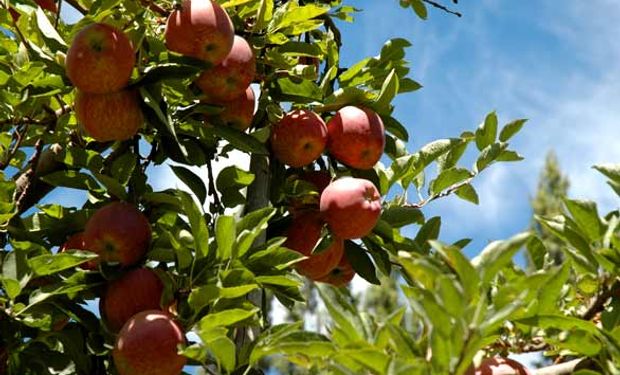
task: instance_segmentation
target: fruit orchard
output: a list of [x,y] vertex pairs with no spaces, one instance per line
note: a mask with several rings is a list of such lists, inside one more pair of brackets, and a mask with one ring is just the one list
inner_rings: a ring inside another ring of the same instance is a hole
[[[493,165],[523,159],[509,144],[527,122],[520,118],[501,125],[494,111],[482,117],[482,124],[452,138],[436,140],[415,151],[408,150],[408,128],[393,117],[395,97],[422,87],[409,76],[405,39],[393,39],[376,48],[378,54],[346,67],[341,64],[341,22],[355,22],[356,4],[337,0],[190,0],[178,1],[60,0],[13,0],[0,3],[0,128],[0,374],[133,374],[178,375],[193,365],[210,374],[260,374],[268,371],[270,358],[278,357],[312,374],[618,374],[620,370],[620,212],[599,213],[595,202],[565,199],[563,214],[535,219],[561,243],[562,263],[552,261],[543,242],[533,231],[488,244],[473,260],[462,254],[470,239],[447,243],[440,237],[441,217],[427,217],[424,207],[447,196],[478,204],[475,178]],[[346,287],[356,275],[375,285],[383,277],[394,277],[407,304],[380,318],[359,309]],[[286,308],[305,303],[300,287],[306,282],[315,285],[330,317],[328,333],[311,331],[300,321],[271,325],[268,304],[274,298]],[[189,190],[154,190],[148,172],[152,166],[168,164]],[[425,20],[431,10],[454,12],[439,1],[401,0],[402,10]],[[89,197],[81,208],[43,202],[51,192],[81,190]],[[541,370],[528,369],[507,355],[539,351],[550,364]],[[595,165],[613,189],[620,194],[620,165]],[[65,6],[82,15],[76,24],[67,24],[59,15]],[[515,253],[526,250],[531,264],[526,270],[513,263]],[[249,169],[233,163],[234,152],[248,154]],[[466,153],[474,155],[474,166],[465,166],[461,159]],[[228,161],[230,165],[215,173],[213,164]],[[198,175],[192,167],[205,167],[206,175]]]

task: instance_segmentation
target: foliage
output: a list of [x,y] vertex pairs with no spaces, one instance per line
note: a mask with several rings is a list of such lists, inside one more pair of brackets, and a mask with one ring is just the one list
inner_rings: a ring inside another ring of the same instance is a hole
[[[595,361],[597,372],[616,373],[620,363],[618,327],[618,210],[601,217],[594,202],[565,199],[565,212],[553,217],[538,216],[537,221],[561,242],[566,261],[559,266],[544,264],[526,272],[513,264],[512,259],[524,247],[537,257],[545,254],[545,242],[529,232],[489,244],[473,261],[462,255],[468,239],[449,244],[439,240],[441,217],[426,217],[422,207],[448,194],[478,204],[472,180],[492,164],[522,159],[508,143],[526,122],[520,119],[501,126],[495,111],[488,114],[477,128],[448,139],[435,140],[413,152],[407,151],[408,129],[393,116],[395,97],[422,87],[409,76],[410,68],[404,53],[411,43],[404,39],[389,39],[376,54],[347,67],[340,65],[341,36],[334,20],[352,22],[357,9],[340,1],[220,0],[234,22],[236,33],[246,38],[257,55],[257,74],[254,83],[261,96],[249,134],[220,124],[204,125],[204,114],[216,115],[222,108],[202,103],[192,80],[208,65],[167,51],[163,39],[164,15],[174,7],[171,1],[145,2],[76,0],[67,2],[85,14],[72,26],[28,0],[1,3],[0,26],[8,36],[0,40],[0,241],[0,347],[7,349],[9,374],[100,374],[115,371],[110,352],[115,340],[90,307],[108,282],[125,271],[115,264],[101,264],[93,271],[77,267],[93,258],[91,252],[57,252],[68,235],[81,231],[95,210],[111,200],[124,200],[140,206],[151,224],[154,240],[143,264],[157,271],[165,286],[163,301],[183,327],[201,338],[179,349],[192,363],[212,373],[259,373],[262,360],[274,354],[316,373],[353,374],[463,374],[481,352],[498,353],[528,351],[533,341],[555,356],[587,357]],[[374,230],[360,241],[349,242],[347,253],[357,274],[374,285],[397,269],[404,282],[399,291],[408,304],[380,320],[357,308],[344,290],[320,284],[320,297],[331,317],[330,334],[308,331],[300,321],[271,326],[264,302],[270,294],[289,309],[303,300],[301,278],[292,267],[302,256],[283,246],[282,227],[290,217],[287,204],[294,196],[314,194],[291,181],[295,172],[269,156],[269,130],[288,108],[307,107],[328,118],[345,105],[369,106],[381,116],[387,130],[385,156],[371,171],[346,169],[327,154],[315,163],[335,178],[350,175],[371,180],[384,196],[382,216]],[[105,22],[123,29],[137,48],[138,61],[130,85],[139,91],[146,123],[139,135],[128,141],[100,143],[87,136],[78,125],[72,106],[76,95],[64,71],[64,57],[73,35],[91,22]],[[171,163],[173,172],[192,192],[177,190],[154,191],[148,168]],[[88,194],[82,208],[39,203],[52,190],[69,192],[76,189]],[[213,162],[231,157],[233,149],[251,156],[250,170],[234,164],[213,175]],[[620,166],[604,165],[595,167],[609,178],[609,185],[620,192]],[[425,1],[400,2],[426,19]],[[467,151],[476,160],[470,168],[458,163]],[[206,179],[190,167],[204,167],[209,171]],[[226,209],[243,207],[236,216]],[[576,286],[565,283],[575,276]],[[405,235],[413,227],[416,236]]]

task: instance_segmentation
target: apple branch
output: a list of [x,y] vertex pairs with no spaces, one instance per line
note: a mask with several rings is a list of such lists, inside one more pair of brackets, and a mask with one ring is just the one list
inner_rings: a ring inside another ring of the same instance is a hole
[[472,181],[475,176],[472,177],[451,186],[420,201],[416,203],[409,203],[405,205],[405,207],[420,208],[424,207],[427,204],[437,199],[445,197],[453,193],[462,187],[468,184]]
[[[447,13],[452,14],[458,17],[462,17],[462,15],[460,12],[454,11],[446,7],[446,6],[432,0],[424,0],[422,1],[426,3]],[[458,3],[458,0],[453,0],[453,3],[456,4]]]
[[155,13],[163,17],[167,17],[171,13],[170,12],[156,4],[151,0],[141,0],[140,3],[144,6],[146,7],[154,13]]

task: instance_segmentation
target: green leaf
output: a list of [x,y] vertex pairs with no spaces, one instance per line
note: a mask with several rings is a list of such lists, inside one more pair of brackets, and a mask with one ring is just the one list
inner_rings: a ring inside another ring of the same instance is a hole
[[118,181],[114,178],[103,174],[97,173],[93,173],[93,174],[101,184],[105,187],[107,191],[111,196],[119,198],[121,200],[127,200],[127,193],[124,186]]
[[196,252],[196,259],[198,260],[209,256],[209,235],[208,228],[201,210],[195,203],[192,197],[188,193],[181,191],[176,191],[181,201],[184,211],[188,218],[194,240]]
[[275,83],[277,91],[274,92],[283,100],[294,101],[301,103],[309,103],[321,100],[323,95],[321,89],[313,80],[306,79],[286,77],[277,79]]
[[259,6],[254,27],[254,31],[258,31],[263,30],[267,27],[267,25],[273,17],[274,1],[272,0],[260,0]]
[[477,205],[479,202],[478,194],[471,184],[465,184],[456,190],[455,193],[458,197],[465,200]]
[[213,130],[214,134],[226,140],[234,147],[241,151],[248,153],[260,155],[267,155],[269,154],[264,144],[262,143],[252,136],[233,128],[226,126],[215,126],[211,128]]
[[495,241],[491,243],[477,256],[471,262],[480,274],[483,284],[487,285],[501,269],[511,262],[516,253],[531,239],[531,233],[525,232],[512,237],[510,239],[502,241]]
[[475,139],[477,147],[481,151],[496,141],[497,134],[498,120],[495,112],[490,112],[486,117],[483,123],[479,127],[476,132]]
[[429,192],[432,195],[437,194],[450,187],[454,185],[463,182],[474,175],[468,170],[463,168],[459,168],[453,167],[443,171],[430,183]]
[[583,233],[587,236],[590,241],[597,241],[602,237],[604,229],[601,221],[600,220],[597,208],[596,203],[591,201],[578,200],[564,199],[564,204]]
[[564,262],[562,266],[553,271],[551,278],[543,285],[538,294],[539,307],[538,310],[539,314],[551,314],[556,311],[558,299],[561,295],[561,291],[568,281],[570,274],[570,268],[571,270],[570,262]]
[[67,45],[63,39],[58,33],[52,24],[43,10],[39,6],[36,11],[36,17],[37,25],[42,34],[46,39],[54,41],[58,45],[64,47],[63,50],[66,49]]
[[216,220],[216,227],[215,225],[217,248],[217,255],[218,259],[223,260],[229,259],[232,255],[232,251],[236,236],[236,232],[235,221],[234,217],[221,215]]
[[262,234],[267,228],[268,222],[276,212],[275,208],[267,207],[262,209],[256,210],[245,215],[238,223],[236,232],[238,233],[236,246],[233,249],[233,258],[241,257],[245,255],[251,247],[258,236]]
[[547,250],[544,244],[541,239],[536,236],[533,236],[528,243],[526,247],[531,261],[535,268],[538,270],[542,269],[544,267],[545,257]]
[[252,318],[256,313],[258,309],[247,310],[236,308],[215,313],[211,313],[203,317],[197,324],[200,331],[206,331],[218,327],[226,327],[237,324],[245,320]]
[[98,255],[91,252],[80,251],[76,251],[68,253],[50,254],[42,255],[31,258],[28,262],[34,273],[39,276],[50,275],[66,269],[72,268],[78,265],[93,259]]
[[48,174],[44,176],[40,177],[41,180],[53,186],[62,186],[82,190],[101,191],[100,187],[93,177],[89,175],[72,170],[63,170]]
[[153,66],[147,67],[141,77],[131,86],[142,86],[149,85],[168,80],[173,80],[178,81],[196,77],[203,71],[208,68],[208,64],[199,60],[194,60],[192,64],[166,63],[160,64]]
[[422,0],[410,0],[411,6],[416,14],[421,18],[421,19],[426,20],[428,15],[426,6]]
[[478,173],[485,169],[489,165],[499,157],[501,153],[507,146],[506,144],[498,143],[494,143],[483,149],[476,162],[475,168]]
[[505,125],[502,129],[499,136],[499,140],[502,142],[506,142],[518,132],[527,121],[527,119],[517,119]]
[[400,228],[407,225],[413,224],[417,224],[421,225],[424,224],[424,215],[420,209],[412,207],[404,206],[398,206],[394,205],[396,206],[391,206],[383,210],[381,217],[381,219],[388,223],[391,227]]
[[505,162],[511,162],[520,161],[524,159],[525,158],[516,152],[511,150],[502,150],[496,160],[498,161]]
[[479,293],[479,288],[480,280],[477,272],[467,257],[463,254],[459,248],[452,246],[447,246],[438,241],[433,240],[429,242],[439,253],[458,276],[465,292],[472,300],[475,300]]
[[197,312],[206,306],[218,299],[235,299],[246,295],[252,291],[258,288],[258,284],[249,284],[230,287],[221,287],[214,285],[207,285],[192,289],[192,290],[188,298],[188,302],[193,309]]
[[620,164],[599,164],[592,167],[595,169],[606,176],[614,182],[620,184]]
[[393,68],[386,78],[383,84],[379,95],[373,104],[373,107],[380,113],[389,113],[390,105],[392,101],[399,92],[399,79],[394,68]]
[[314,18],[329,12],[329,7],[316,4],[309,4],[302,6],[298,6],[296,2],[289,2],[287,9],[283,11],[281,17],[274,17],[268,28],[269,34],[277,31]]
[[441,218],[438,216],[429,219],[424,224],[419,230],[414,240],[420,247],[426,253],[430,248],[429,240],[437,239],[440,231],[441,222]]
[[202,179],[193,172],[187,168],[180,166],[170,165],[170,167],[176,176],[186,185],[187,185],[196,196],[201,204],[205,204],[207,196],[207,190],[205,185]]
[[372,284],[379,285],[381,284],[376,275],[375,266],[363,247],[352,241],[346,239],[345,244],[345,252],[346,256],[356,273],[367,281]]
[[235,369],[236,363],[236,348],[235,344],[231,339],[224,335],[212,337],[205,341],[205,344],[214,355],[217,361],[226,371],[230,373]]

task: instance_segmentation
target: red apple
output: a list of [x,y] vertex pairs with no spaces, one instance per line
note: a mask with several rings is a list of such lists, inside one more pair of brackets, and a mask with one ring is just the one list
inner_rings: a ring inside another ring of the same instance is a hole
[[220,101],[212,103],[223,107],[223,111],[218,114],[207,118],[207,122],[210,122],[210,120],[218,118],[220,122],[241,131],[247,130],[250,126],[253,120],[255,105],[255,94],[251,87],[248,87],[242,95],[230,101]]
[[147,310],[160,309],[160,302],[163,291],[163,284],[155,272],[149,269],[144,268],[140,268],[128,272],[121,277],[109,283],[103,296],[100,301],[100,310],[108,328],[114,332],[118,332],[127,320],[137,313]]
[[325,189],[331,182],[332,178],[329,172],[325,171],[304,171],[300,176],[301,179],[310,183],[315,186],[318,193],[321,194]]
[[74,38],[66,56],[66,72],[73,85],[84,92],[100,94],[114,92],[122,89],[128,84],[135,62],[135,53],[130,41],[123,32],[107,24],[96,23],[84,27]]
[[341,239],[335,238],[329,248],[317,254],[312,254],[312,251],[321,238],[321,231],[324,224],[320,217],[319,213],[315,211],[308,211],[295,218],[294,218],[286,234],[287,239],[283,246],[301,253],[309,258],[297,263],[296,267],[299,273],[306,276],[311,279],[315,280],[327,274],[338,265],[344,250],[344,243]]
[[331,183],[323,192],[320,199],[320,210],[332,233],[336,236],[345,239],[351,239],[364,237],[373,229],[377,222],[381,213],[381,208],[380,195],[374,184],[368,180],[355,178],[346,177],[337,180]]
[[342,287],[348,284],[354,277],[356,273],[353,268],[351,264],[344,253],[337,266],[331,271],[326,275],[316,280],[316,281],[321,282],[328,283],[337,287]]
[[177,347],[185,343],[184,333],[177,323],[167,314],[161,311],[153,310],[148,310],[136,314],[125,323],[118,335],[112,354],[115,366],[119,375],[180,375],[187,359],[181,355],[177,354]]
[[58,8],[56,2],[53,0],[35,0],[38,6],[39,6],[43,9],[47,10],[51,12],[56,13],[58,12]]
[[[60,247],[59,252],[64,252],[68,250],[87,250],[87,249],[84,243],[83,232],[79,232],[69,237],[67,241]],[[87,270],[96,270],[98,266],[98,259],[92,259],[80,265],[80,268]]]
[[273,126],[271,137],[271,145],[276,158],[282,162],[293,167],[301,167],[311,163],[321,155],[325,148],[327,141],[327,128],[322,118],[312,111],[298,109],[291,112],[284,116],[278,123]]
[[524,366],[518,362],[509,358],[497,357],[487,358],[482,361],[479,367],[475,369],[471,366],[464,375],[531,375],[532,373]]
[[81,124],[88,135],[101,142],[126,140],[132,138],[142,126],[144,122],[144,118],[139,103],[139,97],[136,91],[130,90],[122,90],[117,92],[105,94],[92,94],[84,92],[78,90],[75,101],[75,109],[77,120]]
[[97,253],[102,261],[117,262],[124,266],[132,265],[140,261],[147,251],[151,241],[151,227],[146,217],[133,205],[125,202],[113,202],[97,210],[87,222],[84,232],[84,244],[90,250]]
[[207,98],[211,100],[226,101],[233,100],[243,94],[254,78],[256,67],[255,57],[251,47],[244,38],[235,35],[232,48],[224,60],[218,65],[210,69],[203,72],[196,81],[196,85],[200,88]]
[[370,169],[378,162],[383,153],[385,145],[385,131],[383,123],[379,115],[367,108],[359,108],[352,106],[348,106],[339,110],[335,116],[327,123],[328,133],[328,142],[327,147],[329,151],[337,160],[350,167],[358,169]]
[[166,45],[169,50],[206,61],[214,65],[221,63],[229,53],[233,45],[234,33],[234,27],[227,13],[217,2],[209,0],[184,0],[181,5],[170,14],[166,23],[165,36]]

